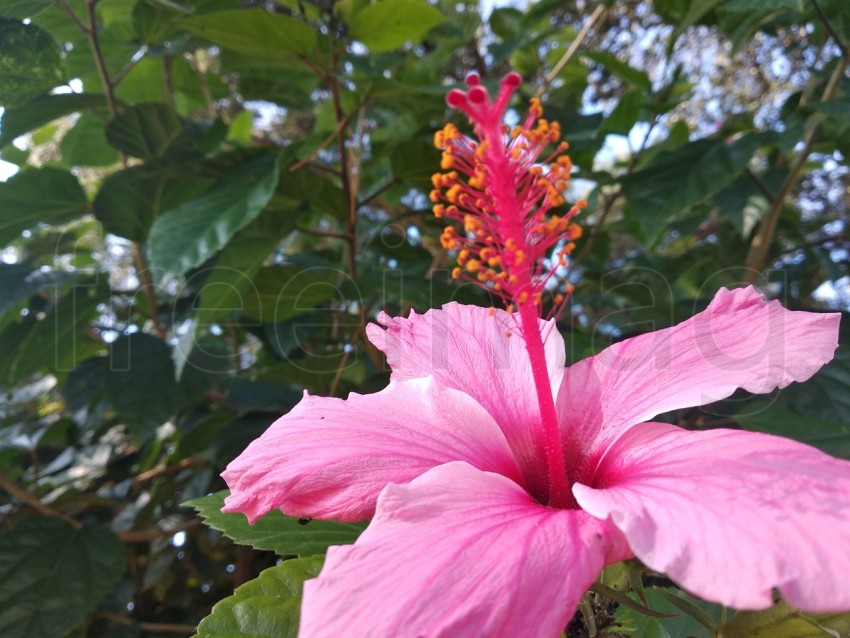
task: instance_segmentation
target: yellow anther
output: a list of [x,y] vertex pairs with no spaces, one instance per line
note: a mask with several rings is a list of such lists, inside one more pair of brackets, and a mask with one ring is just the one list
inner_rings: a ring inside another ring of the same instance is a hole
[[438,204],[433,207],[433,211],[435,218],[440,219],[444,216],[445,212],[445,208],[442,204]]
[[459,279],[461,275],[461,269],[458,267],[454,267],[451,273],[451,277],[454,279]]
[[481,268],[481,262],[475,259],[470,259],[466,264],[466,268],[469,272],[473,273],[478,272]]
[[469,214],[464,216],[464,227],[467,232],[475,232],[481,228],[481,222],[473,215]]
[[459,184],[455,184],[447,190],[445,196],[448,201],[452,203],[458,203],[459,198],[462,192],[462,188]]
[[501,257],[497,256],[496,256],[489,258],[487,261],[488,266],[492,267],[496,267],[500,265],[501,263]]
[[429,193],[429,197],[430,201],[435,203],[439,201],[441,197],[441,194],[439,190],[433,190]]
[[554,297],[554,301],[555,305],[560,304],[564,301],[565,297],[562,293],[557,293]]
[[520,265],[524,262],[526,257],[525,252],[521,250],[517,250],[514,254],[514,265]]
[[517,303],[521,305],[527,303],[528,299],[529,299],[529,295],[527,291],[523,291],[518,295],[517,299]]
[[542,304],[542,297],[541,293],[537,292],[536,292],[532,294],[532,301],[534,306],[540,307]]

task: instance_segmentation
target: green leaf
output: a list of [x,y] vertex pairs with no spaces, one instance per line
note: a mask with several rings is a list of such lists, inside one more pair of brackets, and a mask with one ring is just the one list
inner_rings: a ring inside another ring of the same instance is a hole
[[421,0],[381,0],[354,13],[348,20],[349,31],[352,38],[361,42],[375,52],[390,51],[403,45],[409,41],[418,44],[431,29],[446,20],[436,8]]
[[77,529],[57,518],[42,517],[28,519],[0,536],[0,634],[7,638],[51,638],[65,635],[106,597],[120,581],[125,568],[125,553],[122,545],[116,536],[105,527],[93,526]]
[[182,26],[191,32],[227,49],[237,52],[263,58],[277,57],[284,55],[309,55],[317,48],[317,35],[313,28],[303,22],[279,13],[273,13],[257,9],[237,9],[210,13],[192,17],[182,22]]
[[[668,588],[663,591],[659,588],[651,588],[646,590],[649,606],[654,611],[667,615],[668,617],[649,617],[634,609],[622,606],[616,610],[615,617],[623,632],[636,638],[656,638],[665,636],[669,638],[687,637],[702,638],[713,638],[703,623],[709,622],[717,627],[721,614],[720,606],[705,602],[690,596],[677,589]],[[694,607],[700,610],[699,620],[683,613],[681,606]],[[685,604],[674,604],[669,600],[670,596],[675,596]],[[630,594],[636,600],[636,594]]]
[[805,614],[793,608],[785,602],[780,602],[770,608],[760,611],[743,611],[736,614],[719,628],[717,638],[755,638],[765,636],[772,638],[826,638],[837,635],[845,635],[850,626],[850,614]]
[[603,122],[599,130],[600,136],[611,134],[627,135],[637,122],[640,116],[643,105],[643,94],[640,90],[633,89],[624,94],[614,109]]
[[24,105],[6,108],[0,119],[0,148],[4,147],[18,137],[36,129],[60,117],[80,111],[89,111],[106,112],[106,100],[103,95],[82,93],[78,94],[70,93],[69,94],[43,95]]
[[262,550],[273,551],[281,555],[297,555],[302,556],[327,552],[328,546],[352,544],[366,527],[366,523],[345,523],[298,518],[285,516],[278,510],[273,510],[251,525],[242,513],[221,513],[228,492],[225,490],[214,494],[194,499],[184,504],[197,510],[208,526],[217,529],[236,542]]
[[[763,399],[756,399],[749,402],[732,417],[740,426],[750,430],[772,434],[794,439],[818,448],[834,456],[850,458],[850,423],[846,421],[842,422],[821,420],[804,412],[800,412],[780,403]],[[786,400],[784,389],[779,396],[780,401]]]
[[115,407],[123,421],[139,440],[143,440],[157,428],[172,417],[178,410],[191,404],[198,399],[215,379],[209,362],[204,360],[206,354],[203,348],[193,348],[178,383],[173,360],[172,348],[159,339],[143,332],[120,337],[110,346],[109,371],[105,384],[106,394]]
[[49,33],[32,23],[26,24],[20,21],[0,18],[0,106],[11,107],[22,104],[62,83],[62,72],[60,58],[60,49]]
[[10,264],[0,263],[0,317],[10,309],[37,292],[48,289],[73,280],[77,274],[69,272],[35,269],[31,266],[23,264]]
[[103,121],[91,113],[84,113],[79,119],[73,128],[63,136],[60,146],[63,163],[68,166],[107,166],[117,163],[120,159],[119,153],[107,142]]
[[270,324],[282,322],[311,310],[321,303],[334,298],[344,298],[339,286],[339,273],[329,268],[309,268],[305,269],[289,266],[272,266],[261,269],[254,278],[254,293],[245,300],[245,312],[251,316]]
[[207,325],[222,315],[235,312],[240,313],[244,311],[244,300],[251,296],[255,288],[253,277],[280,242],[293,228],[293,213],[288,210],[271,210],[265,212],[256,220],[237,234],[227,245],[217,259],[204,283],[197,312],[199,326]]
[[81,216],[89,211],[87,198],[76,177],[67,171],[49,167],[37,169],[30,169],[19,172],[4,183],[0,183],[0,246],[5,245],[17,239],[22,231],[33,227],[39,223],[62,224]]
[[776,137],[772,132],[747,134],[730,143],[723,141],[699,140],[668,152],[657,155],[647,167],[623,178],[621,182],[631,211],[644,230],[649,241],[655,242],[667,221],[716,193],[733,182],[738,175],[742,173],[758,149],[770,143]]
[[801,12],[803,8],[803,4],[802,0],[731,0],[722,5],[722,10],[730,12],[743,13],[753,12],[764,13],[781,9],[786,9]]
[[157,45],[174,31],[175,24],[185,15],[175,10],[166,3],[161,3],[154,0],[138,0],[132,11],[132,22],[134,31],[140,40],[148,45]]
[[198,625],[197,638],[297,638],[303,582],[319,575],[324,559],[323,555],[313,557],[288,560],[274,567],[264,570],[259,577],[246,583],[235,590],[234,595],[217,603],[210,614]]
[[184,201],[202,196],[210,186],[210,181],[189,175],[175,167],[134,166],[111,174],[104,180],[93,202],[93,212],[107,232],[138,242],[144,242],[153,223],[163,211],[176,207]]
[[198,153],[176,112],[167,105],[159,103],[148,103],[133,106],[116,116],[106,127],[106,137],[115,148],[128,154],[146,161],[161,159],[172,163],[176,163],[197,157]]
[[647,73],[635,68],[620,60],[612,54],[602,51],[592,51],[581,54],[586,57],[602,65],[611,73],[636,88],[641,90],[646,93],[650,93],[652,89],[651,81]]
[[795,383],[781,391],[780,400],[804,415],[808,415],[816,419],[838,423],[850,423],[850,349],[850,315],[842,313],[839,335],[839,346],[832,361],[822,368],[810,379],[803,383]]
[[274,193],[279,177],[278,153],[263,152],[252,155],[227,172],[205,193],[163,213],[154,221],[149,237],[150,262],[154,269],[161,271],[158,275],[180,275],[204,262],[225,246],[236,233],[258,217]]
[[14,353],[7,353],[0,361],[0,379],[4,378],[9,381],[16,381],[36,372],[48,372],[59,374],[71,371],[78,361],[87,357],[102,349],[102,344],[92,339],[86,332],[90,322],[106,295],[104,287],[96,285],[90,280],[74,285],[44,317],[38,320],[16,344]]

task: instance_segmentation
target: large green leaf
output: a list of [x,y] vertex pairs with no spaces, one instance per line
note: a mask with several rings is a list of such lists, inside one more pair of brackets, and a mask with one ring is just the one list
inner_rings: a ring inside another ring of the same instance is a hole
[[197,638],[297,638],[301,599],[304,581],[318,576],[324,560],[323,556],[312,557],[288,560],[281,564],[263,571],[259,577],[237,588],[232,596],[221,601],[214,606],[211,614],[198,625]]
[[636,638],[677,638],[681,637],[712,638],[707,628],[697,619],[683,612],[681,607],[671,602],[671,597],[675,596],[683,600],[687,606],[695,606],[701,611],[700,616],[710,618],[715,625],[719,624],[721,613],[720,606],[704,602],[690,596],[679,590],[671,588],[665,589],[652,588],[647,590],[649,608],[668,617],[650,617],[624,605],[618,607],[615,617],[623,632]]
[[261,269],[254,278],[253,294],[245,299],[245,312],[265,323],[279,323],[311,310],[321,303],[336,298],[344,297],[338,285],[339,273],[327,268],[310,268],[306,269],[289,266],[272,266]]
[[802,613],[784,602],[780,602],[768,609],[759,611],[743,611],[736,614],[719,628],[716,638],[759,638],[763,637],[778,638],[827,638],[831,636],[850,636],[850,613],[820,614]]
[[591,51],[581,54],[584,56],[604,66],[609,72],[646,93],[652,92],[652,85],[648,75],[645,71],[639,70],[620,60],[612,54],[602,51]]
[[[850,458],[850,419],[843,422],[822,420],[813,415],[799,412],[780,403],[763,399],[756,399],[748,403],[732,417],[738,424],[747,429],[773,434],[794,439],[819,448],[834,456]],[[780,392],[780,400],[785,400],[785,391]]]
[[0,634],[6,638],[49,638],[63,636],[100,603],[116,586],[125,569],[125,553],[121,543],[113,533],[104,527],[94,526],[77,529],[57,518],[43,517],[28,519],[0,536]]
[[210,269],[201,292],[197,318],[200,326],[204,326],[221,316],[230,313],[242,313],[245,309],[245,300],[254,294],[255,288],[253,277],[280,242],[293,228],[293,210],[269,210],[237,234],[227,245]]
[[161,276],[180,275],[204,262],[226,245],[234,235],[257,217],[269,201],[278,182],[279,170],[277,153],[264,152],[252,155],[227,172],[205,193],[165,212],[156,219],[150,232],[149,241],[150,259],[152,267],[159,270]]
[[780,400],[803,414],[822,420],[834,422],[850,423],[850,315],[843,313],[839,334],[839,346],[832,361],[825,366],[806,382],[792,385],[782,390]]
[[389,51],[399,47],[410,41],[417,43],[434,27],[446,20],[436,8],[421,0],[381,0],[354,13],[348,20],[349,31],[352,38],[361,42],[375,52]]
[[90,280],[75,284],[44,317],[37,320],[22,339],[11,345],[0,361],[0,377],[10,381],[18,381],[35,372],[66,373],[73,369],[77,362],[100,350],[103,346],[87,334],[87,329],[100,304],[104,301],[106,294],[103,286],[96,285]]
[[119,152],[109,144],[105,135],[105,127],[103,121],[92,113],[83,113],[72,129],[67,132],[62,139],[60,147],[64,164],[68,166],[107,166],[117,163],[120,159]]
[[73,272],[36,269],[26,264],[12,264],[0,263],[0,316],[10,309],[37,292],[51,288],[73,280],[77,275]]
[[62,73],[60,57],[60,49],[49,33],[32,23],[26,24],[22,21],[0,18],[0,106],[10,107],[22,104],[62,83]]
[[177,206],[184,201],[202,196],[210,187],[211,181],[189,175],[179,167],[133,166],[126,169],[110,174],[103,182],[93,202],[93,212],[107,232],[139,242],[144,242],[153,223],[163,211]]
[[76,177],[67,171],[49,167],[21,171],[4,183],[0,183],[0,246],[5,245],[17,239],[22,231],[31,228],[39,223],[59,224],[67,222],[88,212],[88,204],[86,196]]
[[78,94],[68,93],[69,94],[43,95],[38,97],[32,101],[17,107],[6,108],[0,119],[0,149],[10,143],[17,137],[34,130],[62,116],[81,111],[88,111],[105,112],[106,102],[104,95],[82,93]]
[[366,527],[366,523],[345,523],[305,519],[285,516],[277,510],[268,513],[252,525],[248,523],[247,519],[242,513],[221,513],[228,491],[222,491],[214,494],[194,499],[184,504],[196,509],[209,526],[219,530],[238,543],[251,546],[261,550],[273,551],[281,555],[297,555],[302,556],[327,552],[328,546],[352,544]]
[[758,149],[775,139],[775,135],[769,132],[748,134],[730,143],[724,141],[702,140],[695,141],[669,152],[659,154],[643,169],[627,176],[621,180],[630,210],[641,226],[650,242],[655,242],[667,221],[729,185],[746,167]]
[[185,20],[181,25],[191,32],[227,49],[237,52],[264,58],[295,54],[308,55],[314,52],[317,44],[317,35],[313,28],[305,23],[280,13],[273,13],[257,9],[238,9],[202,14]]
[[114,147],[130,155],[148,161],[160,159],[173,163],[184,161],[198,156],[198,152],[176,112],[167,105],[159,103],[148,103],[133,106],[115,117],[106,127],[106,137]]
[[178,382],[171,348],[159,339],[143,332],[119,337],[110,348],[109,371],[105,384],[106,394],[117,410],[122,420],[139,440],[143,440],[182,408],[195,402],[215,380],[215,374],[220,371],[220,362],[210,361],[207,357],[213,354],[205,352],[204,348],[193,348],[189,354],[183,372]]

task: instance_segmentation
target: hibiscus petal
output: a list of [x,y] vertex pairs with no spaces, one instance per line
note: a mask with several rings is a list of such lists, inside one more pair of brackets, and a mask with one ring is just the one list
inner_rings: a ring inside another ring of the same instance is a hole
[[597,517],[608,518],[623,531],[634,554],[650,567],[667,574],[686,589],[701,597],[737,608],[758,609],[772,605],[771,588],[777,587],[791,605],[810,612],[850,610],[850,587],[846,586],[850,565],[850,476],[850,465],[800,443],[768,435],[730,430],[690,432],[668,424],[648,423],[629,430],[605,455],[590,486],[575,485],[573,491],[581,507]]
[[349,521],[364,520],[372,515],[379,492],[390,482],[406,482],[433,467],[449,461],[464,460],[484,470],[496,472],[520,481],[521,474],[502,433],[489,414],[471,398],[463,393],[440,385],[431,378],[393,383],[378,393],[367,395],[351,394],[347,400],[306,395],[291,412],[276,421],[237,458],[228,467],[222,475],[232,491],[223,510],[244,512],[252,522],[272,509],[281,508],[286,514]]
[[464,463],[450,463],[432,470],[404,486],[389,485],[380,496],[376,517],[354,546],[330,548],[321,576],[306,583],[299,635],[313,637],[482,636],[494,637],[555,636],[562,632],[575,611],[577,603],[606,562],[622,559],[622,537],[614,527],[579,510],[556,510],[536,504],[522,488],[503,476],[482,472]]
[[840,314],[812,313],[786,310],[776,301],[766,302],[753,287],[733,290],[721,289],[706,310],[673,327],[642,335],[616,344],[568,369],[560,389],[557,405],[568,448],[568,459],[575,463],[582,457],[592,465],[598,455],[625,429],[669,410],[706,404],[728,397],[739,387],[755,393],[767,392],[810,377],[831,358],[837,345]]
[[[368,338],[386,354],[394,380],[403,380],[432,375],[442,384],[462,391],[475,398],[493,417],[502,429],[524,472],[528,486],[545,492],[549,483],[544,468],[539,462],[544,453],[539,403],[528,356],[515,319],[505,311],[451,303],[443,306],[442,310],[430,310],[421,316],[412,311],[409,318],[391,318],[383,312],[377,319],[387,330],[373,324],[367,327]],[[553,321],[540,321],[553,396],[557,393],[564,371],[565,360],[564,343]]]

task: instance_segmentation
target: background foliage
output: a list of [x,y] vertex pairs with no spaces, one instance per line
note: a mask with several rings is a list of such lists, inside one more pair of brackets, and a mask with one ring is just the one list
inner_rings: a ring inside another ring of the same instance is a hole
[[[585,234],[568,277],[578,286],[560,325],[573,361],[616,340],[683,320],[704,306],[719,287],[753,281],[790,308],[850,310],[847,225],[850,200],[850,5],[844,0],[676,0],[593,2],[552,0],[496,8],[454,0],[0,0],[0,158],[16,173],[0,184],[0,630],[4,637],[187,635],[221,601],[199,630],[203,636],[294,635],[301,583],[319,570],[325,546],[354,540],[361,527],[270,516],[251,529],[240,516],[218,514],[221,469],[306,390],[327,396],[383,388],[389,373],[379,353],[365,341],[363,326],[381,309],[398,315],[455,300],[490,305],[482,292],[453,284],[426,196],[439,159],[430,139],[448,116],[443,94],[473,69],[492,82],[512,68],[525,76],[524,96],[543,95],[548,116],[562,124],[576,167],[570,200],[586,197]],[[721,635],[825,636],[821,627],[846,630],[847,617],[806,618],[782,606],[765,614],[738,614],[694,601],[664,581],[631,567],[609,572],[568,635],[587,636],[591,624],[609,635],[672,636]],[[733,426],[788,435],[850,459],[850,336],[844,320],[839,357],[815,378],[767,398],[741,395],[718,405],[666,415],[686,428]],[[673,618],[634,609],[639,602]]]

